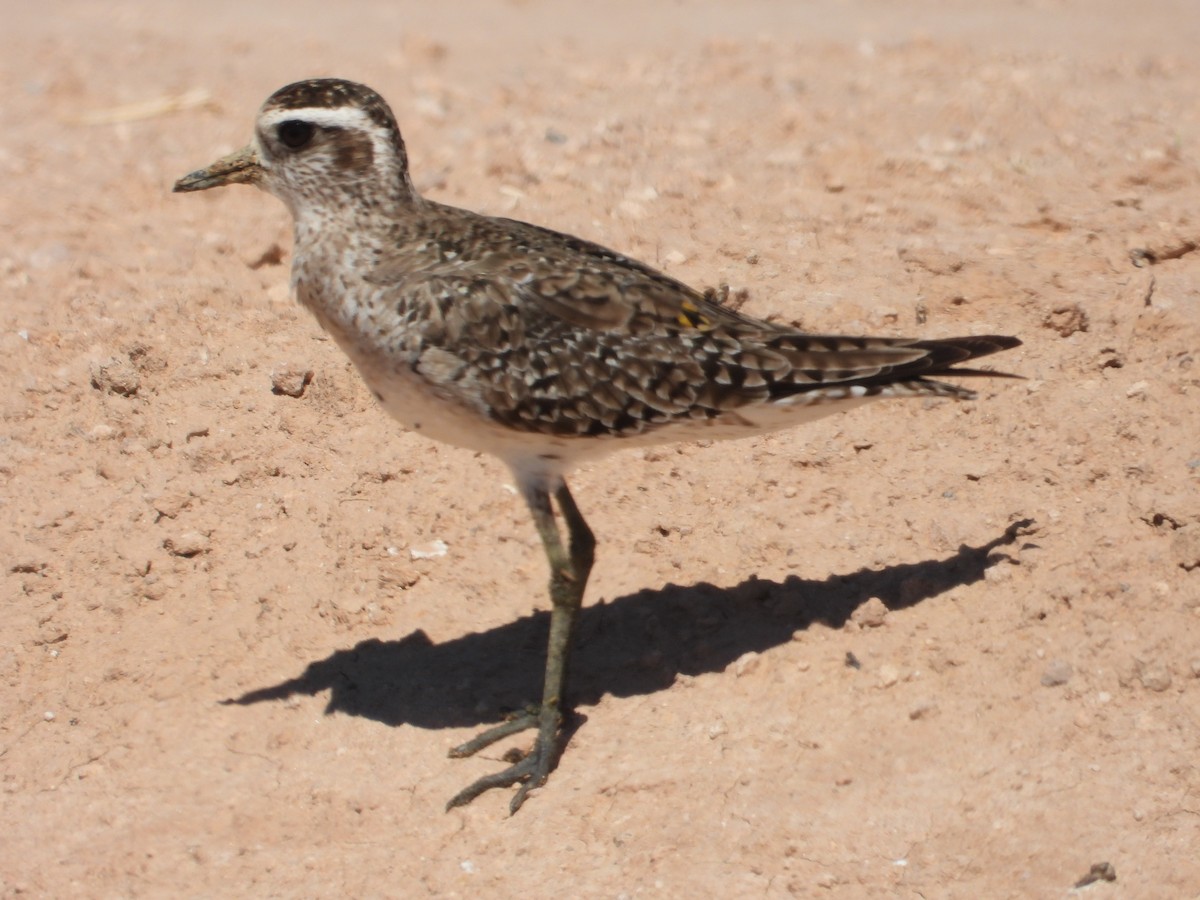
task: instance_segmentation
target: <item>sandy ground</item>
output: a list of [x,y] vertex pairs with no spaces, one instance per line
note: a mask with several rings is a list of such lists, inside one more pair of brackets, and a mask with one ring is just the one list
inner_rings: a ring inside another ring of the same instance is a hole
[[[1078,890],[1092,897],[1200,897],[1200,223],[1196,222],[1200,19],[1188,2],[871,3],[737,4],[521,2],[351,4],[352,16],[311,0],[280,4],[11,3],[3,3],[0,246],[0,582],[3,596],[0,889],[2,896],[1060,897],[1101,862],[1116,877]],[[174,197],[173,179],[244,143],[261,99],[295,78],[336,74],[368,82],[390,99],[404,128],[419,188],[440,200],[570,230],[645,259],[690,282],[748,291],[745,310],[822,330],[906,334],[1013,333],[1027,343],[996,361],[1028,380],[984,383],[977,403],[880,405],[762,440],[621,453],[577,473],[572,486],[601,541],[574,674],[581,723],[551,781],[511,820],[503,791],[447,815],[444,801],[499,759],[448,760],[447,749],[537,695],[544,622],[544,558],[524,508],[498,463],[404,434],[378,411],[342,356],[287,294],[291,226],[280,203],[246,188]],[[273,392],[273,378],[313,371],[301,397]]]

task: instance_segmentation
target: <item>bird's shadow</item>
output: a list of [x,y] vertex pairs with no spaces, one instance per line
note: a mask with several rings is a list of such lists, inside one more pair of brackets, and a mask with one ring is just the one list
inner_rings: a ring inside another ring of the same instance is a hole
[[[623,697],[652,693],[669,687],[678,675],[720,671],[748,651],[760,652],[790,640],[795,632],[817,622],[840,628],[861,603],[878,596],[891,611],[909,607],[949,590],[982,579],[987,568],[1005,560],[995,549],[1014,544],[1032,522],[1028,519],[1009,526],[1002,535],[979,547],[964,546],[947,558],[832,576],[820,582],[790,577],[779,583],[754,577],[730,589],[704,583],[647,590],[582,609],[572,665],[570,699],[574,705],[594,705],[605,693]],[[371,638],[309,665],[300,676],[223,701],[241,705],[331,691],[326,713],[337,711],[367,717],[390,725],[409,724],[424,728],[460,728],[495,722],[505,712],[520,709],[539,700],[549,614],[539,612],[499,627],[434,644],[421,629],[392,642]]]

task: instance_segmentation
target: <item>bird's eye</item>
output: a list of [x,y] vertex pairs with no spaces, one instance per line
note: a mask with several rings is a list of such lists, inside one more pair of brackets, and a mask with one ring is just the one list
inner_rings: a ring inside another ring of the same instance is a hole
[[276,133],[280,142],[285,146],[294,150],[301,149],[311,141],[315,132],[315,127],[312,123],[300,120],[285,120],[278,125]]

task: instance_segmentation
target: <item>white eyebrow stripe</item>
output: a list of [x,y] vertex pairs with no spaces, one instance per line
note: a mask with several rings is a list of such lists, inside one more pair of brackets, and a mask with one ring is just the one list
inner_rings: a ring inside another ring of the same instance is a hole
[[366,128],[377,128],[365,111],[359,108],[347,106],[336,108],[313,107],[294,109],[281,109],[268,111],[262,114],[259,121],[260,126],[265,130],[287,120],[304,120],[323,127],[345,128],[349,127]]

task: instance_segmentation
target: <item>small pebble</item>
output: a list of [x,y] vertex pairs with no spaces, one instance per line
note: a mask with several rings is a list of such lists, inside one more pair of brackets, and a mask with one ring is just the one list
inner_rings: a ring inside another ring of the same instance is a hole
[[163,547],[173,555],[188,558],[204,553],[209,549],[209,540],[207,536],[197,531],[188,531],[181,534],[166,538],[163,542]]
[[1041,685],[1048,687],[1058,686],[1067,683],[1073,674],[1073,667],[1063,659],[1055,659],[1048,664],[1041,677]]
[[734,666],[734,671],[735,677],[741,677],[744,675],[752,673],[758,668],[761,662],[761,654],[752,651],[744,654],[735,661]]
[[48,711],[43,712],[43,719],[48,722],[52,721],[56,718],[56,714],[52,711]]
[[1163,665],[1156,663],[1142,666],[1139,676],[1143,687],[1153,691],[1160,692],[1167,690],[1172,684],[1171,672]]
[[985,571],[984,576],[985,580],[989,583],[996,584],[1006,582],[1012,580],[1014,567],[1010,564],[1000,563],[988,567]]
[[878,685],[882,688],[888,688],[896,684],[899,679],[899,674],[896,668],[886,664],[880,667],[878,674]]
[[908,714],[909,719],[914,721],[927,718],[933,715],[938,709],[936,702],[930,700],[926,700],[919,703],[911,709]]
[[448,545],[443,541],[439,539],[420,546],[415,546],[410,548],[410,557],[415,560],[422,559],[430,559],[444,557],[448,551]]

